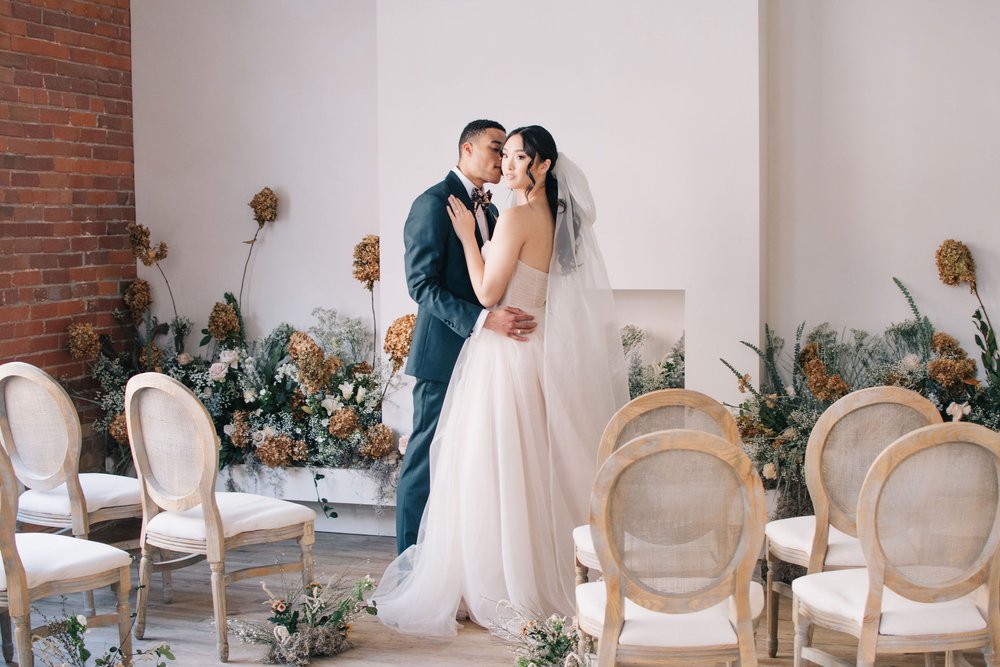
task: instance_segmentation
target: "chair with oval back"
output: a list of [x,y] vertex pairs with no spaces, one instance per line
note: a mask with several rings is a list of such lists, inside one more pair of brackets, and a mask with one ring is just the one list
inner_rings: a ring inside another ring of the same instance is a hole
[[824,411],[811,432],[805,453],[804,471],[815,514],[772,521],[766,527],[766,556],[769,568],[766,579],[768,640],[768,653],[772,657],[776,656],[779,595],[791,595],[789,585],[774,580],[774,570],[779,561],[807,568],[809,574],[826,570],[863,567],[864,559],[858,539],[855,514],[861,485],[871,464],[886,447],[902,435],[927,425],[942,422],[938,410],[929,400],[913,391],[899,387],[873,387],[849,393]]
[[[598,466],[616,450],[625,443],[640,435],[657,431],[676,428],[697,430],[718,435],[738,446],[740,442],[739,432],[735,421],[727,408],[707,395],[688,389],[666,389],[649,393],[633,399],[614,414],[605,428],[598,451]],[[576,562],[576,584],[588,582],[590,569],[600,571],[600,564],[594,549],[590,525],[583,525],[574,529],[573,534]]]
[[[17,479],[26,488],[19,498],[17,518],[24,523],[55,528],[86,540],[95,524],[118,519],[140,518],[142,514],[138,479],[102,473],[80,473],[81,425],[73,402],[63,387],[47,373],[32,365],[20,361],[0,365],[0,441],[11,459]],[[85,610],[93,612],[93,597],[87,593]],[[135,540],[114,545],[126,549],[138,546]]]
[[[1000,434],[973,423],[948,423],[927,426],[903,435],[880,453],[863,479],[854,515],[866,567],[810,574],[793,581],[794,664],[799,667],[804,659],[824,665],[843,664],[873,667],[878,653],[947,653],[946,664],[953,665],[963,649],[986,648],[987,665],[997,665],[1000,650]],[[858,637],[856,661],[841,661],[810,645],[810,629],[814,624]]]
[[[139,639],[144,635],[152,550],[158,548],[190,555],[177,561],[179,567],[207,558],[211,571],[211,583],[219,660],[228,661],[226,605],[226,584],[274,573],[302,571],[303,586],[312,580],[315,511],[290,502],[246,493],[215,493],[219,456],[219,440],[210,415],[195,395],[179,381],[158,373],[142,373],[130,379],[125,390],[126,418],[135,466],[141,482],[143,522],[135,633]],[[248,545],[271,543],[296,539],[302,552],[299,561],[225,572],[225,551]]]
[[[20,667],[31,667],[33,663],[32,648],[33,638],[48,636],[48,624],[31,628],[31,602],[41,598],[93,591],[104,586],[111,586],[117,593],[117,613],[97,615],[91,610],[86,612],[88,627],[114,624],[118,625],[122,659],[129,665],[131,652],[129,600],[131,557],[125,552],[112,546],[62,535],[42,533],[15,533],[18,501],[18,485],[13,466],[5,450],[0,447],[0,554],[2,561],[0,572],[0,607],[4,608],[3,621],[3,654],[7,664],[11,663],[15,647]],[[13,624],[13,648],[9,641],[11,620]]]
[[725,438],[699,431],[678,429],[641,435],[614,452],[600,469],[591,499],[591,521],[605,581],[583,583],[576,588],[578,622],[582,631],[599,638],[598,665],[608,667],[619,663],[651,665],[701,664],[739,661],[743,667],[756,666],[753,622],[764,611],[763,587],[751,579],[762,545],[765,514],[764,488],[747,455]]

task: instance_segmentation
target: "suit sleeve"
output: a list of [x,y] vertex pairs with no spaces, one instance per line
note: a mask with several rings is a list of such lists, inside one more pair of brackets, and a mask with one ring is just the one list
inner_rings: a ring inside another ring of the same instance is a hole
[[463,338],[470,336],[483,307],[455,295],[444,286],[447,250],[452,232],[452,224],[442,203],[431,195],[423,194],[414,201],[404,227],[405,267],[409,294],[419,305]]

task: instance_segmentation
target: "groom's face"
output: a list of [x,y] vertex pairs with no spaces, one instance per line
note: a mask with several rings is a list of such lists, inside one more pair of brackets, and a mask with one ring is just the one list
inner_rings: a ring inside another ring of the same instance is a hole
[[505,138],[504,132],[494,128],[490,128],[481,133],[463,147],[466,159],[462,170],[472,182],[481,181],[485,183],[498,183],[501,179],[501,152]]

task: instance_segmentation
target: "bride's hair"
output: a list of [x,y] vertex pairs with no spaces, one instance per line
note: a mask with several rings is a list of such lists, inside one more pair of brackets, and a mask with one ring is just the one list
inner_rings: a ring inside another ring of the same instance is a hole
[[546,173],[545,187],[547,200],[554,219],[557,214],[561,204],[558,195],[558,183],[554,173],[558,156],[556,144],[551,134],[543,127],[535,125],[518,128],[510,132],[507,138],[518,135],[522,138],[524,151],[528,154],[531,159],[529,166],[528,176],[532,185],[526,190],[529,192],[536,186],[535,179],[529,170],[538,161],[551,160],[550,167]]

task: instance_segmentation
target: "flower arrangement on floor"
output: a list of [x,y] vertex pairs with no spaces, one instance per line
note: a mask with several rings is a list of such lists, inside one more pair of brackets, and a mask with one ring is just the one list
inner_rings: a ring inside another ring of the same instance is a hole
[[240,620],[236,619],[228,621],[229,628],[242,642],[269,646],[265,662],[269,664],[308,665],[312,657],[336,655],[350,648],[349,637],[353,620],[362,613],[377,614],[376,606],[365,602],[364,595],[374,589],[375,582],[370,576],[366,576],[345,587],[342,579],[332,580],[326,584],[312,583],[290,595],[277,597],[263,584],[263,589],[268,596],[271,614],[266,623]]
[[[207,351],[204,358],[184,352],[184,339],[191,329],[191,321],[177,316],[169,323],[160,323],[151,315],[152,295],[148,282],[138,278],[125,288],[119,320],[132,326],[131,343],[118,353],[108,336],[99,335],[91,324],[76,321],[69,328],[69,349],[73,358],[93,360],[91,372],[97,383],[95,400],[103,414],[95,423],[96,430],[106,432],[118,446],[109,449],[112,470],[123,473],[131,464],[124,410],[124,388],[130,377],[151,370],[172,376],[193,391],[205,404],[220,437],[220,465],[245,464],[248,468],[298,466],[368,468],[385,488],[390,483],[399,461],[391,430],[381,422],[382,400],[400,382],[397,375],[409,350],[413,332],[412,321],[400,317],[386,333],[385,349],[390,361],[387,365],[377,354],[374,314],[371,328],[358,318],[343,317],[333,309],[315,308],[316,325],[302,332],[284,323],[262,339],[247,339],[240,299],[230,293],[212,307],[200,344]],[[370,293],[379,278],[379,237],[368,235],[355,248],[353,274]],[[129,229],[133,255],[148,265],[155,264],[167,281],[160,263],[168,254],[166,242],[153,246],[148,228],[134,223]],[[278,198],[270,188],[264,188],[249,202],[258,230],[249,244],[247,266],[259,233],[277,218]],[[157,341],[171,332],[172,338],[161,346]],[[240,291],[246,279],[245,265]]]
[[[86,647],[85,636],[88,632],[87,617],[83,615],[72,615],[46,623],[47,636],[35,638],[33,649],[47,665],[63,667],[85,667],[91,664],[95,667],[117,667],[123,665],[126,657],[118,646],[110,646],[101,656],[96,656]],[[176,659],[167,643],[152,649],[139,649],[129,656],[131,663],[152,662],[158,667],[166,667],[167,663]],[[89,662],[92,657],[94,662]]]
[[496,623],[489,628],[493,634],[509,643],[511,650],[515,655],[515,667],[580,667],[589,664],[586,657],[579,654],[580,634],[575,622],[555,614],[542,620],[527,610],[516,607],[506,600],[499,603],[513,614],[505,616],[502,624]]
[[669,388],[683,388],[685,375],[685,354],[684,335],[679,339],[661,361],[655,364],[644,364],[642,354],[647,335],[642,329],[632,324],[626,324],[621,331],[622,344],[628,368],[628,380],[631,399],[653,391]]

